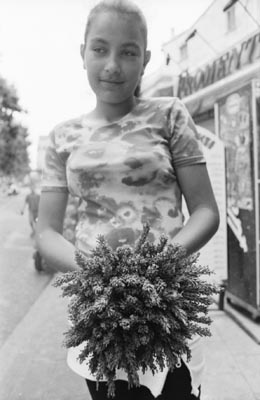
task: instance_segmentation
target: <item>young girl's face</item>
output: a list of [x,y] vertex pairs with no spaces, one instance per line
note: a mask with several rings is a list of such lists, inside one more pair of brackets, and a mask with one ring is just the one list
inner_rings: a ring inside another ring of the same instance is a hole
[[140,80],[150,56],[149,52],[146,51],[144,34],[137,18],[116,12],[110,11],[102,11],[97,14],[91,22],[87,36],[85,46],[82,46],[81,51],[84,63],[84,68],[86,68],[90,85],[96,96],[98,102],[118,104],[129,100],[133,98],[134,92]]

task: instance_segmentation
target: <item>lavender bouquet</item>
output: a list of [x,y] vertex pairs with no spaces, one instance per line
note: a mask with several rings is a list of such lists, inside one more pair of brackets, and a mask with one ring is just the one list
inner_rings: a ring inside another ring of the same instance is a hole
[[114,382],[117,369],[122,369],[127,373],[129,386],[139,385],[138,369],[144,373],[149,368],[153,373],[166,367],[173,369],[181,356],[185,354],[190,358],[190,350],[187,342],[193,335],[210,336],[210,331],[208,326],[211,322],[208,314],[208,307],[212,302],[212,295],[218,292],[217,287],[201,279],[202,276],[211,274],[209,268],[197,264],[198,255],[186,256],[185,250],[178,244],[168,244],[168,238],[162,235],[156,245],[148,241],[149,228],[147,224],[134,248],[125,245],[112,251],[102,235],[98,237],[96,247],[88,259],[77,250],[76,261],[81,268],[79,272],[66,273],[56,279],[54,286],[60,286],[64,296],[72,297],[68,309],[69,315],[72,325],[65,334],[65,347],[75,347],[85,342],[85,346],[78,357],[82,364],[88,357],[90,369],[98,381],[104,378],[108,381],[108,395],[113,396],[115,392]]

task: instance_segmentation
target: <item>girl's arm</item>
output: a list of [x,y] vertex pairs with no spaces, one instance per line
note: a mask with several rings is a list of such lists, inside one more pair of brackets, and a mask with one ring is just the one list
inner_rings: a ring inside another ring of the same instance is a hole
[[190,216],[187,222],[174,238],[174,241],[187,249],[187,255],[199,250],[204,245],[205,245],[216,232],[219,225],[219,214],[218,209],[211,185],[208,174],[207,169],[205,164],[195,164],[197,165],[184,166],[176,168],[176,172],[178,181],[187,204],[187,206]]
[[40,200],[36,239],[38,249],[43,257],[49,265],[58,271],[64,272],[76,270],[80,269],[77,265],[74,258],[75,250],[74,246],[62,236],[63,224],[66,209],[68,194],[63,192],[42,192]]

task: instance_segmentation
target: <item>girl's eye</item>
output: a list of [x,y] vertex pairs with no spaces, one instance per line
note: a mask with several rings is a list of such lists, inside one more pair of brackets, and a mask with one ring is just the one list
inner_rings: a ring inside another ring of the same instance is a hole
[[96,47],[92,49],[95,53],[100,54],[106,53],[104,52],[106,51],[105,48],[101,47]]
[[135,52],[131,50],[124,50],[123,53],[123,55],[131,57],[135,57],[136,56],[136,52]]

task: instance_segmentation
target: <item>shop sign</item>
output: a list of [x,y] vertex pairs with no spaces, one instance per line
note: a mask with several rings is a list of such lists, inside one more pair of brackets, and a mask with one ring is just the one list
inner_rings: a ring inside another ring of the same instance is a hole
[[178,92],[178,97],[182,98],[190,95],[228,76],[241,69],[245,66],[253,63],[258,59],[260,59],[260,32],[244,41],[239,46],[234,48],[203,68],[198,69],[192,76],[187,70],[179,75]]

